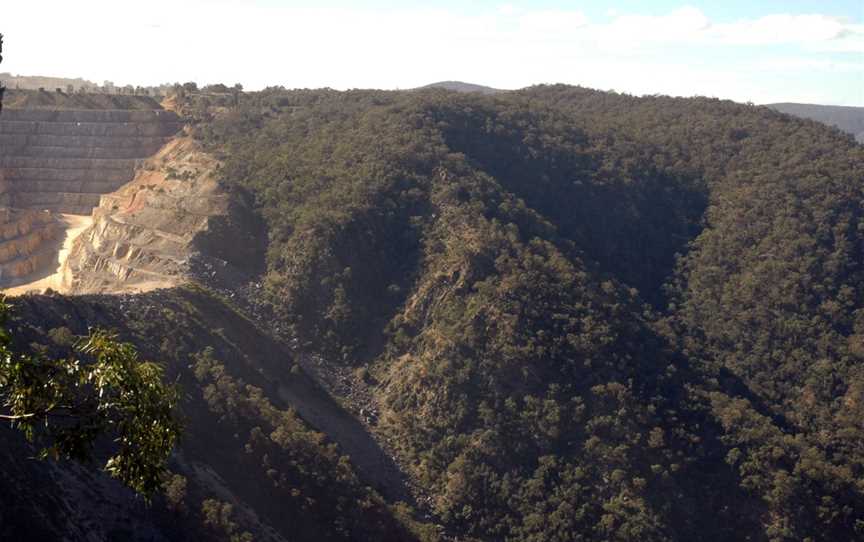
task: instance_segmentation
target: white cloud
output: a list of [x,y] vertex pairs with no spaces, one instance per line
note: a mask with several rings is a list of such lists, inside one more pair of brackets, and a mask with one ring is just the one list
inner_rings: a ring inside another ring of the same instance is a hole
[[847,24],[837,36],[829,40],[811,43],[806,46],[809,50],[821,52],[857,53],[864,56],[864,25],[857,25]]
[[519,14],[525,12],[524,8],[518,7],[511,4],[502,4],[497,9],[500,14],[504,16],[511,17]]
[[829,42],[841,38],[845,32],[850,31],[853,25],[848,24],[838,18],[821,15],[795,15],[782,14],[766,16],[753,20],[745,20],[723,25],[717,25],[713,30],[713,37],[722,42],[740,45],[801,44],[809,44]]
[[582,12],[576,11],[545,10],[522,14],[519,18],[519,31],[522,36],[543,36],[548,38],[566,36],[570,36],[577,30],[590,24],[588,18]]
[[607,35],[612,39],[623,39],[629,41],[684,41],[698,38],[700,34],[710,27],[711,23],[701,10],[690,6],[686,6],[675,10],[666,15],[657,16],[635,15],[621,15],[615,18],[611,24],[597,28],[599,32],[610,31]]
[[805,46],[818,50],[864,52],[864,25],[853,24],[841,18],[818,14],[802,15],[779,14],[715,25],[699,8],[684,6],[665,15],[654,16],[625,14],[616,16],[610,23],[594,25],[589,28],[593,38],[601,42],[652,43],[660,42],[711,45],[751,45],[756,46],[785,44]]
[[864,74],[864,56],[857,61],[839,60],[828,58],[798,57],[767,57],[743,64],[750,70],[768,72],[793,72],[804,73],[821,72],[855,74]]

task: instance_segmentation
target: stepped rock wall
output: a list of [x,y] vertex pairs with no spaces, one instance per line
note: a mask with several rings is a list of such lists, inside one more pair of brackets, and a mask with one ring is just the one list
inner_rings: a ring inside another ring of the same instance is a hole
[[227,190],[212,178],[218,163],[189,138],[177,137],[167,144],[152,158],[140,166],[134,179],[115,192],[103,195],[93,213],[93,224],[76,238],[62,269],[62,290],[72,293],[105,293],[143,291],[175,285],[194,277],[211,279],[217,275],[233,275],[258,272],[263,262],[265,235],[261,223],[239,196]]
[[28,209],[23,210],[4,208],[0,210],[0,281],[6,284],[12,284],[51,263],[56,257],[55,243],[62,232],[60,224],[50,212]]
[[132,179],[138,166],[168,141],[182,126],[180,119],[172,112],[161,110],[62,110],[5,108],[0,118],[0,286],[7,288],[29,283],[56,272],[59,266],[58,255],[65,238],[66,220],[54,213],[90,215],[101,195],[112,192]]
[[239,194],[227,189],[213,178],[219,163],[190,138],[177,135],[182,126],[177,114],[163,110],[79,110],[7,109],[0,118],[0,207],[0,242],[0,286],[16,293],[48,287],[67,293],[110,293],[144,291],[179,284],[190,279],[229,280],[261,271],[266,237],[262,224]]
[[5,182],[1,188],[6,205],[18,208],[47,209],[63,213],[88,214],[98,204],[100,195],[113,191],[131,180],[140,161],[152,155],[182,128],[180,120],[173,112],[160,110],[74,110],[4,109],[0,122],[0,168],[4,173]]

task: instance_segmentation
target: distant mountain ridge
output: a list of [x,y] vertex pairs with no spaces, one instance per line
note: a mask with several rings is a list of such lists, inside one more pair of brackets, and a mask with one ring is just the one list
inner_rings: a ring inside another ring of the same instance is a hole
[[497,89],[492,87],[459,81],[442,81],[419,87],[419,89],[426,89],[437,88],[466,93],[495,94],[507,91],[501,89]]
[[864,143],[864,107],[819,105],[813,104],[783,103],[767,104],[767,106],[780,112],[834,126],[845,132],[852,134],[860,142]]

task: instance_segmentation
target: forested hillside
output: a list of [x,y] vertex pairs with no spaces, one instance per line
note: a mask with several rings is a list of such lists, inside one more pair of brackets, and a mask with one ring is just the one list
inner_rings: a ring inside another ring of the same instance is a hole
[[433,510],[464,535],[486,540],[665,539],[844,539],[862,535],[861,382],[858,311],[861,307],[861,177],[864,148],[833,131],[762,108],[709,99],[640,98],[558,85],[485,98],[447,92],[268,92],[246,97],[240,107],[200,126],[196,133],[227,160],[223,178],[251,190],[271,229],[266,295],[278,317],[337,364],[367,367],[382,412],[377,431],[393,441],[406,471],[433,495]]
[[[489,96],[436,89],[408,91],[264,91],[216,98],[191,94],[177,99],[194,135],[221,162],[220,181],[249,194],[267,227],[267,270],[252,286],[217,284],[223,300],[204,287],[121,298],[121,308],[103,298],[28,298],[20,309],[26,344],[51,342],[66,312],[84,321],[116,325],[152,357],[168,361],[188,393],[189,434],[177,455],[177,477],[149,521],[178,540],[201,529],[215,540],[261,539],[530,541],[667,540],[834,541],[864,539],[864,147],[836,130],[761,107],[705,98],[635,97],[566,86],[541,86]],[[293,408],[302,390],[313,390],[343,413],[355,413],[404,478],[404,493],[380,483],[380,468],[365,468],[313,414]]]
[[767,106],[780,112],[812,120],[836,127],[841,130],[852,135],[860,142],[864,143],[864,107],[840,106],[831,106],[811,104],[785,103],[778,103]]

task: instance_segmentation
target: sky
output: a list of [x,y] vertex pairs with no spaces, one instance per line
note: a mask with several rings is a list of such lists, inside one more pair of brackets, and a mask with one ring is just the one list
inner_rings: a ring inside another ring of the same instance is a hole
[[151,0],[135,2],[120,0],[40,0],[0,5],[0,33],[5,34],[3,73],[85,78],[98,83],[145,85],[173,82],[241,84],[252,90],[278,85],[290,88],[412,88],[441,80],[461,80],[510,90],[539,83],[566,83],[638,95],[712,96],[753,103],[794,102],[864,106],[864,0],[813,1],[731,0],[707,2],[663,0],[577,1],[551,0],[509,1],[319,0]]

